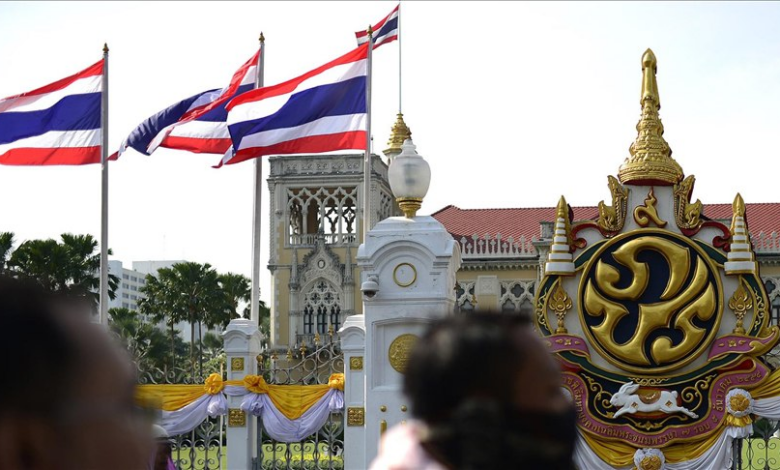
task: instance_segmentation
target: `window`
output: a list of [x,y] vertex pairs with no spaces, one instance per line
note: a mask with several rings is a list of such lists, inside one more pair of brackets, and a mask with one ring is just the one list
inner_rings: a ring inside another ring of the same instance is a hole
[[340,317],[341,309],[340,295],[331,284],[323,280],[319,280],[314,286],[305,296],[303,313],[304,323],[304,334],[314,334],[314,317],[316,313],[316,331],[322,334],[327,334],[330,325],[336,331],[340,326]]
[[123,292],[122,297],[126,299],[130,297],[129,296],[127,293],[124,293]]
[[130,307],[129,303],[125,302],[122,303],[123,308],[130,308]]
[[127,274],[123,274],[123,279],[127,280],[128,278],[129,280],[129,275]]
[[137,283],[138,282],[138,278],[135,276],[131,276],[130,280]]
[[780,296],[777,296],[771,303],[771,313],[770,315],[772,325],[780,325]]
[[322,232],[328,244],[354,243],[356,239],[356,206],[358,187],[332,187],[330,188],[301,188],[288,190],[288,199],[287,210],[289,243],[293,245],[309,245],[314,244],[318,231]]

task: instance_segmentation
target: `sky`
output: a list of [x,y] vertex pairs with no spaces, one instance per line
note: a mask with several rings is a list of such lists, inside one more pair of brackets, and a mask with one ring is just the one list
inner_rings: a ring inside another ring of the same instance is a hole
[[[780,111],[780,3],[750,2],[606,2],[403,2],[401,8],[401,41],[380,47],[374,55],[372,133],[378,150],[384,149],[399,106],[399,47],[402,52],[402,109],[418,150],[432,166],[432,184],[420,213],[428,215],[450,204],[463,208],[554,206],[562,193],[572,206],[593,205],[609,197],[606,175],[615,175],[637,133],[642,53],[651,47],[658,58],[658,81],[666,139],[685,172],[698,178],[693,196],[705,203],[729,203],[739,191],[747,202],[780,202],[780,148],[777,144]],[[355,47],[354,32],[380,20],[396,5],[396,1],[332,2],[200,2],[0,2],[0,97],[26,92],[74,73],[101,59],[103,42],[110,46],[110,109],[109,140],[112,152],[140,121],[179,100],[205,90],[226,86],[235,70],[255,52],[260,31],[266,36],[265,83],[270,86],[322,65]],[[109,246],[127,268],[135,260],[183,259],[210,263],[220,271],[251,273],[252,162],[212,170],[219,157],[160,148],[149,158],[131,150],[110,166]],[[57,238],[63,232],[100,234],[100,167],[92,165],[80,167],[0,167],[0,231],[14,231],[18,242],[38,238]],[[268,300],[268,234],[263,231],[261,297]],[[264,183],[263,214],[267,217],[268,193]]]

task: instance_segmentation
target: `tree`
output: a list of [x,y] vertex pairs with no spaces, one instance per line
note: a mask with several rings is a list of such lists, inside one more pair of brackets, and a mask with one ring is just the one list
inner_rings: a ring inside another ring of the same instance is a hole
[[166,365],[173,363],[171,355],[176,354],[186,354],[182,349],[183,343],[177,331],[172,341],[173,349],[168,348],[166,334],[154,324],[147,321],[140,313],[124,308],[113,308],[108,311],[109,317],[108,321],[110,330],[115,334],[128,351],[136,364],[139,372],[152,372],[156,369],[163,370],[167,369]]
[[14,241],[14,234],[11,232],[0,232],[0,274],[6,270],[6,264],[11,253]]
[[[240,302],[251,302],[251,284],[250,279],[243,275],[229,272],[219,275],[219,283],[222,291],[225,296],[225,300],[229,309],[225,318],[220,318],[217,323],[224,328],[231,319],[240,317],[238,309]],[[247,312],[244,312],[244,316],[247,317]]]
[[202,336],[202,326],[204,322],[210,327],[216,324],[219,319],[223,317],[228,307],[225,296],[220,287],[218,273],[207,263],[184,262],[175,264],[169,268],[163,268],[158,271],[156,277],[147,276],[146,285],[140,289],[146,298],[139,301],[139,307],[142,313],[147,314],[158,321],[165,319],[173,337],[174,326],[177,322],[186,321],[190,323],[190,361],[193,373],[195,369],[195,325],[198,324],[199,340]]
[[[98,243],[91,235],[75,235],[66,233],[61,235],[61,242],[51,239],[26,241],[13,251],[6,264],[8,270],[16,276],[34,280],[47,290],[70,295],[90,298],[94,306],[98,307],[100,281],[99,277],[100,261],[100,253],[95,253]],[[109,297],[113,300],[119,281],[117,276],[109,275]],[[2,253],[2,239],[0,239],[0,256]]]

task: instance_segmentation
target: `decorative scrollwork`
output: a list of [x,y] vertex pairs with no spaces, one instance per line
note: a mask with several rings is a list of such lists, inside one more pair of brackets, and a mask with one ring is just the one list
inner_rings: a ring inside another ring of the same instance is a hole
[[702,223],[701,217],[703,205],[698,199],[693,203],[690,202],[695,182],[695,177],[691,174],[682,181],[674,186],[673,192],[674,198],[674,207],[676,222],[680,229],[697,230],[701,227]]
[[629,188],[624,188],[616,178],[610,175],[608,178],[608,184],[612,198],[612,205],[606,205],[603,200],[599,203],[598,208],[599,214],[598,225],[603,232],[610,233],[614,233],[619,232],[623,228],[626,218]]

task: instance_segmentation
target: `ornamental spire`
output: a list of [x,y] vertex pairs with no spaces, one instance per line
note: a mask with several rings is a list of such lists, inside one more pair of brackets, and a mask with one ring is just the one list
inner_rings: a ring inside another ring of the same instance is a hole
[[659,185],[668,186],[676,184],[683,179],[683,172],[680,166],[671,156],[672,152],[668,144],[663,137],[664,128],[659,117],[660,101],[656,77],[657,69],[657,60],[652,50],[647,49],[642,58],[643,80],[640,101],[642,112],[640,119],[636,127],[638,135],[634,143],[629,148],[630,155],[619,169],[618,176],[621,183],[639,185]]
[[575,268],[569,242],[571,236],[570,215],[570,208],[563,196],[561,196],[556,209],[556,221],[554,227],[553,240],[545,267],[546,274],[551,275],[553,274],[566,276],[574,274]]
[[403,114],[399,112],[396,120],[391,129],[391,133],[388,142],[388,148],[384,152],[385,156],[390,160],[392,159],[401,153],[403,144],[406,139],[411,139],[412,132],[411,131],[404,121]]
[[728,254],[728,259],[724,266],[725,271],[727,275],[757,273],[757,266],[752,249],[747,224],[745,218],[745,204],[743,199],[738,192],[732,205],[733,215],[730,229],[732,234],[731,239],[730,250]]

